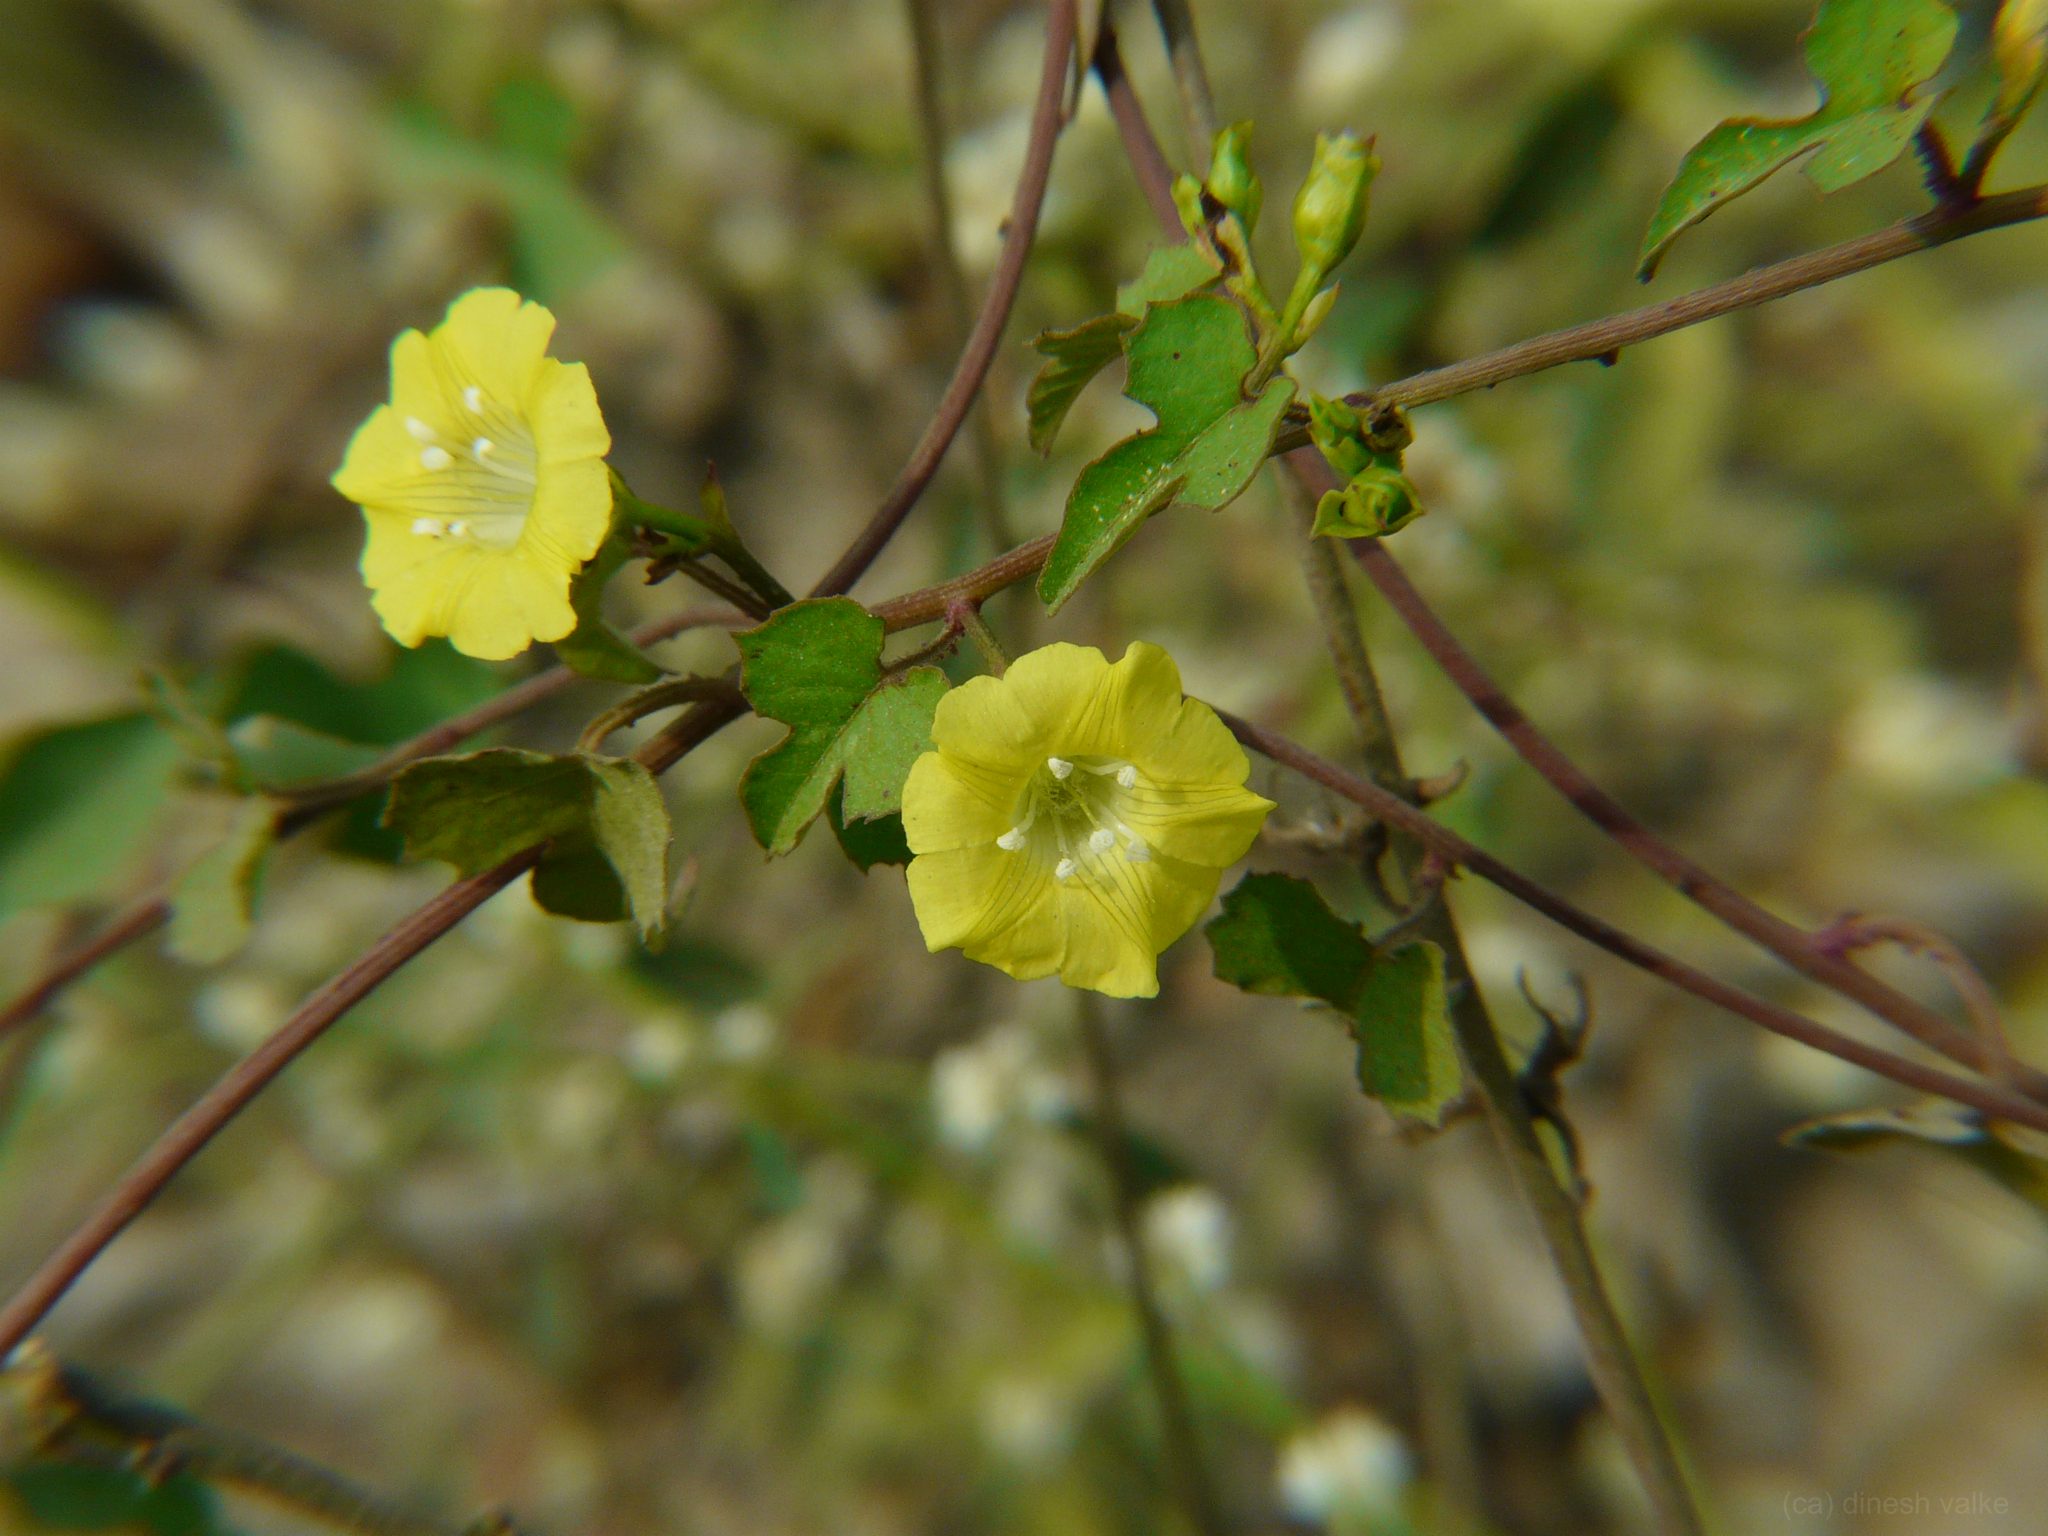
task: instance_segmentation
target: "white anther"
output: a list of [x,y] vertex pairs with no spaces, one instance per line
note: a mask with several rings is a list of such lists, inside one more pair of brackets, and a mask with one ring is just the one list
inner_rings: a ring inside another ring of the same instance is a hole
[[1067,880],[1076,872],[1077,866],[1076,861],[1069,857],[1063,857],[1058,862],[1054,871],[1056,879],[1063,882]]
[[437,472],[449,468],[452,463],[452,457],[446,450],[436,445],[427,447],[421,452],[421,463],[427,470]]
[[1126,764],[1117,771],[1116,780],[1119,786],[1127,790],[1135,788],[1137,783],[1137,773],[1133,766]]
[[443,525],[436,519],[424,517],[415,519],[411,526],[411,531],[415,536],[438,537],[443,533]]
[[465,537],[469,531],[469,524],[461,519],[450,523],[448,531],[450,535],[458,538]]
[[1125,850],[1125,856],[1128,861],[1134,863],[1142,863],[1149,862],[1152,856],[1148,846],[1144,842],[1133,839]]
[[433,428],[418,418],[409,416],[405,421],[406,431],[421,443],[433,443],[437,435]]
[[482,408],[482,394],[479,386],[472,385],[465,388],[463,392],[463,398],[466,406],[472,412],[480,412]]
[[1115,833],[1108,828],[1100,828],[1090,834],[1089,843],[1092,850],[1099,853],[1111,851],[1115,844]]
[[998,846],[1006,851],[1017,851],[1023,847],[1026,839],[1025,830],[1021,827],[1016,827],[1001,835],[996,841]]
[[1047,758],[1047,766],[1055,778],[1062,781],[1066,780],[1073,772],[1074,764],[1056,756]]
[[492,452],[495,446],[489,438],[480,436],[473,441],[472,452],[474,457],[481,460]]

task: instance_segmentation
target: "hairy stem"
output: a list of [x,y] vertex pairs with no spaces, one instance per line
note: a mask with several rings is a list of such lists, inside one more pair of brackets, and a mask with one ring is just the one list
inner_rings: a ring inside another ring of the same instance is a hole
[[[1447,977],[1456,990],[1451,1019],[1512,1178],[1537,1221],[1577,1323],[1592,1380],[1651,1500],[1661,1531],[1693,1536],[1703,1532],[1672,1439],[1656,1410],[1641,1369],[1595,1263],[1577,1202],[1558,1184],[1471,970],[1450,906],[1438,893],[1416,929],[1417,936],[1436,942],[1445,954]],[[1408,781],[1341,567],[1327,539],[1305,536],[1308,583],[1348,703],[1360,730],[1369,770],[1385,791],[1407,800]],[[1300,474],[1296,459],[1321,457],[1303,449],[1289,463]]]
[[1083,1040],[1095,1085],[1095,1129],[1100,1150],[1111,1178],[1115,1217],[1128,1263],[1133,1306],[1139,1321],[1146,1364],[1159,1410],[1167,1462],[1175,1490],[1191,1526],[1201,1536],[1222,1536],[1228,1530],[1200,1442],[1168,1322],[1159,1301],[1142,1228],[1142,1183],[1132,1161],[1121,1099],[1118,1067],[1097,994],[1078,989],[1076,996]]

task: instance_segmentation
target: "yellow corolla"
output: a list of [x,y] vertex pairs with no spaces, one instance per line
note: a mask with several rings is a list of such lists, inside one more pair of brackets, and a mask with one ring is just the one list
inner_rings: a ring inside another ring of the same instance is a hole
[[486,287],[460,296],[431,335],[408,329],[393,343],[390,399],[357,430],[332,484],[363,508],[369,532],[360,567],[383,626],[405,646],[439,634],[471,656],[497,660],[569,634],[578,623],[569,598],[570,579],[600,548],[610,527],[612,496],[606,463],[610,441],[586,367],[547,356],[554,316],[508,289]]
[[909,891],[929,949],[955,947],[1022,980],[1058,974],[1066,984],[1126,998],[1157,992],[1156,956],[1193,925],[1214,896],[1223,870],[1246,854],[1273,805],[1242,787],[1250,769],[1245,754],[1209,707],[1183,697],[1179,671],[1164,650],[1140,641],[1112,666],[1096,649],[1058,643],[1019,657],[1001,678],[976,677],[942,697],[931,729],[935,749],[916,760],[903,791],[902,816],[910,850]]

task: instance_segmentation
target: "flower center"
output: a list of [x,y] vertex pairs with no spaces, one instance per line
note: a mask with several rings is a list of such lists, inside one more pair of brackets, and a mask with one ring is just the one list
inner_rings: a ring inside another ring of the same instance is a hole
[[463,438],[451,441],[419,417],[406,417],[405,428],[418,444],[420,473],[402,492],[403,505],[416,514],[410,528],[414,535],[438,540],[453,539],[491,550],[508,550],[519,542],[532,507],[537,481],[536,450],[526,422],[514,411],[488,398],[477,385],[462,390],[459,416]]
[[995,841],[1000,848],[1052,866],[1055,878],[1064,883],[1077,877],[1114,878],[1109,862],[1145,863],[1152,857],[1149,847],[1125,822],[1126,801],[1139,789],[1140,777],[1134,765],[1119,759],[1088,756],[1067,759],[1054,756],[1033,772],[1018,799],[1016,824]]

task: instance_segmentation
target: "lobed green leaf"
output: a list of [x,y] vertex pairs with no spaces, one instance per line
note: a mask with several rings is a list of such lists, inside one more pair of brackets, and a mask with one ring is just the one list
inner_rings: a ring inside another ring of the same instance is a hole
[[1124,338],[1138,323],[1134,317],[1119,313],[1095,317],[1067,331],[1045,330],[1033,343],[1034,349],[1048,359],[1032,382],[1027,395],[1030,445],[1037,452],[1045,454],[1075,399],[1100,370],[1122,354]]
[[1157,425],[1117,444],[1082,471],[1070,496],[1062,527],[1040,578],[1038,592],[1048,611],[1055,611],[1149,516],[1176,500],[1213,510],[1238,496],[1265,460],[1295,386],[1284,377],[1271,380],[1256,400],[1244,400],[1239,385],[1257,360],[1240,311],[1228,299],[1212,293],[1151,304],[1125,345],[1130,367],[1125,394],[1154,411]]
[[176,781],[183,755],[176,740],[149,714],[136,713],[40,732],[17,751],[0,782],[0,916],[25,908],[62,903],[97,894],[123,870],[153,826]]
[[1822,103],[1812,115],[1792,120],[1733,119],[1720,124],[1689,152],[1651,219],[1640,256],[1639,275],[1647,278],[1677,235],[1725,202],[1750,189],[1794,158],[1817,149],[1805,172],[1824,192],[1838,191],[1886,167],[1904,153],[1935,103],[1932,95],[1913,100],[1913,92],[1940,69],[1951,48],[1957,28],[1956,14],[1941,0],[1822,0],[1816,19],[1804,37],[1806,62],[1821,89]]
[[1218,978],[1256,994],[1314,998],[1347,1015],[1357,1045],[1360,1087],[1396,1114],[1435,1125],[1460,1088],[1461,1070],[1449,1017],[1443,951],[1435,944],[1420,940],[1382,954],[1358,928],[1335,915],[1312,884],[1283,874],[1250,874],[1224,898],[1223,913],[1206,926]]

